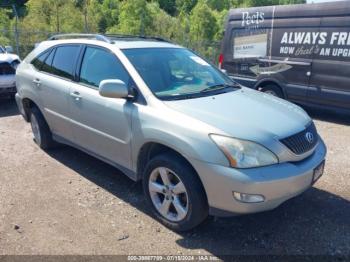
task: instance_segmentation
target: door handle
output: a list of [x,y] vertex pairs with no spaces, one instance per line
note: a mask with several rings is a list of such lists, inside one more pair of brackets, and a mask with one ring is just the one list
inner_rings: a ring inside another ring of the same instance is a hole
[[77,101],[78,101],[82,98],[79,92],[75,91],[71,93],[70,92],[70,96],[71,96]]
[[41,85],[41,83],[40,79],[36,78],[33,80],[33,83],[38,87]]

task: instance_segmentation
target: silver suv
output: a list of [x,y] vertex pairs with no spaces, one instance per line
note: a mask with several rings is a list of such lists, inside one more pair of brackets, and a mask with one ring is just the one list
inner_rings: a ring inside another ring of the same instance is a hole
[[60,35],[41,43],[18,67],[16,79],[18,91],[16,99],[20,111],[26,120],[30,121],[36,143],[45,150],[54,145],[54,141],[76,147],[118,168],[135,181],[142,180],[145,196],[157,219],[173,230],[187,230],[201,223],[208,215],[225,216],[258,212],[273,209],[285,201],[301,193],[313,185],[323,172],[326,148],[309,116],[299,107],[281,99],[240,86],[215,67],[192,51],[159,39],[115,36],[89,35]]

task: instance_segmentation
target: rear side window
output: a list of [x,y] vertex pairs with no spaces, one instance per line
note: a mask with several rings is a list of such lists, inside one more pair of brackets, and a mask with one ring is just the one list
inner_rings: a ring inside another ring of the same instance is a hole
[[55,48],[54,51],[53,49],[45,60],[42,65],[41,70],[42,71],[50,73],[52,73],[52,63],[55,52]]
[[45,60],[49,53],[47,50],[46,52],[45,52],[41,54],[37,57],[32,60],[31,63],[36,69],[41,70],[43,64]]
[[61,46],[56,48],[55,54],[53,60],[51,69],[51,73],[64,78],[72,79],[73,77],[73,71],[77,55],[78,55],[79,50],[79,46],[75,46],[72,45],[68,46]]
[[128,85],[130,77],[125,69],[116,56],[106,50],[98,48],[91,47],[87,47],[84,56],[81,67],[80,74],[80,82],[96,87],[99,87],[100,81],[107,79],[119,79],[123,81]]

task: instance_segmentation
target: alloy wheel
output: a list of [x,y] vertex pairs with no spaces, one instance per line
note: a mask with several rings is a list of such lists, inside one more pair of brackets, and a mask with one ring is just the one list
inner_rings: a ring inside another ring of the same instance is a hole
[[165,218],[173,222],[178,222],[184,219],[188,213],[188,207],[189,203],[188,194],[184,184],[176,173],[169,169],[164,167],[158,167],[152,171],[148,182],[148,186],[151,199],[154,206],[159,213]]

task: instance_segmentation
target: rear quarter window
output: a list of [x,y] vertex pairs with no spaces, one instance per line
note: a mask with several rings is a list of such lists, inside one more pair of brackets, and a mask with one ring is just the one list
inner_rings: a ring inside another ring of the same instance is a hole
[[45,51],[45,52],[41,54],[32,60],[31,63],[37,70],[41,70],[43,64],[45,60],[49,53],[49,51]]

